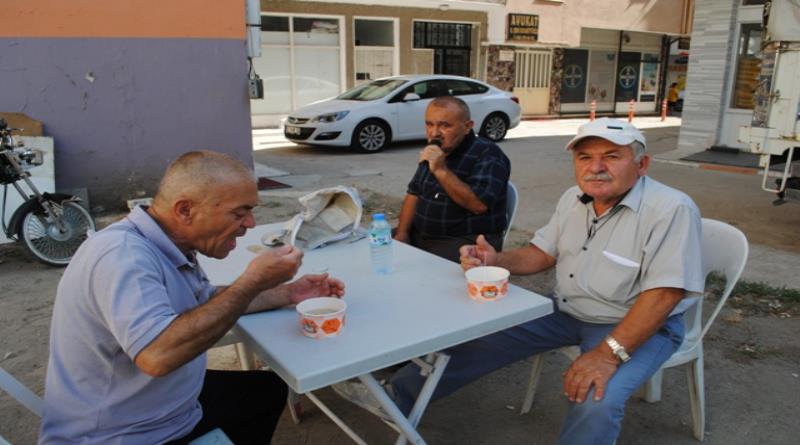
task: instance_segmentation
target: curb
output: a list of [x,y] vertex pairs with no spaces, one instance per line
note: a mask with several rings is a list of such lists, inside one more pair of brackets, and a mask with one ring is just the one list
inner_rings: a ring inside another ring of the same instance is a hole
[[693,168],[731,173],[750,175],[759,175],[762,171],[761,169],[746,167],[741,167],[719,164],[704,163],[691,161],[677,160],[660,159],[654,157],[653,161],[666,164],[677,165]]

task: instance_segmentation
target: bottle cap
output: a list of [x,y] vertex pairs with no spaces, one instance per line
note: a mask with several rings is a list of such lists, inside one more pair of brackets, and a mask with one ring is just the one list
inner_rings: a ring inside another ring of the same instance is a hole
[[385,220],[385,215],[382,213],[374,213],[373,215],[373,219],[376,220]]

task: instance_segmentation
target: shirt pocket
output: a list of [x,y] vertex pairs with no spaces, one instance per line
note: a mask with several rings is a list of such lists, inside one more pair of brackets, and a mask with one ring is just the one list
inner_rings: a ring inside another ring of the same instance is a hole
[[603,300],[626,303],[632,295],[639,276],[641,267],[639,263],[627,257],[607,251],[603,251],[594,264],[593,270],[589,277],[587,287],[594,296]]

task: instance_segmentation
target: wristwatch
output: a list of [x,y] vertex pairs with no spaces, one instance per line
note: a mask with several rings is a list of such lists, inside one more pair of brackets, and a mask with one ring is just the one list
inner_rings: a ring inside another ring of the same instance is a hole
[[622,345],[613,337],[609,335],[605,339],[605,341],[612,351],[615,356],[623,363],[629,361],[631,357],[630,356]]

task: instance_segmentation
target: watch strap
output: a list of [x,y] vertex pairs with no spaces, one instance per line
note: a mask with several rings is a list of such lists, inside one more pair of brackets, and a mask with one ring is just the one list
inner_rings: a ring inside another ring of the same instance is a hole
[[625,349],[614,337],[609,335],[605,339],[605,341],[612,351],[614,355],[618,357],[622,363],[629,361],[631,357],[630,356]]

